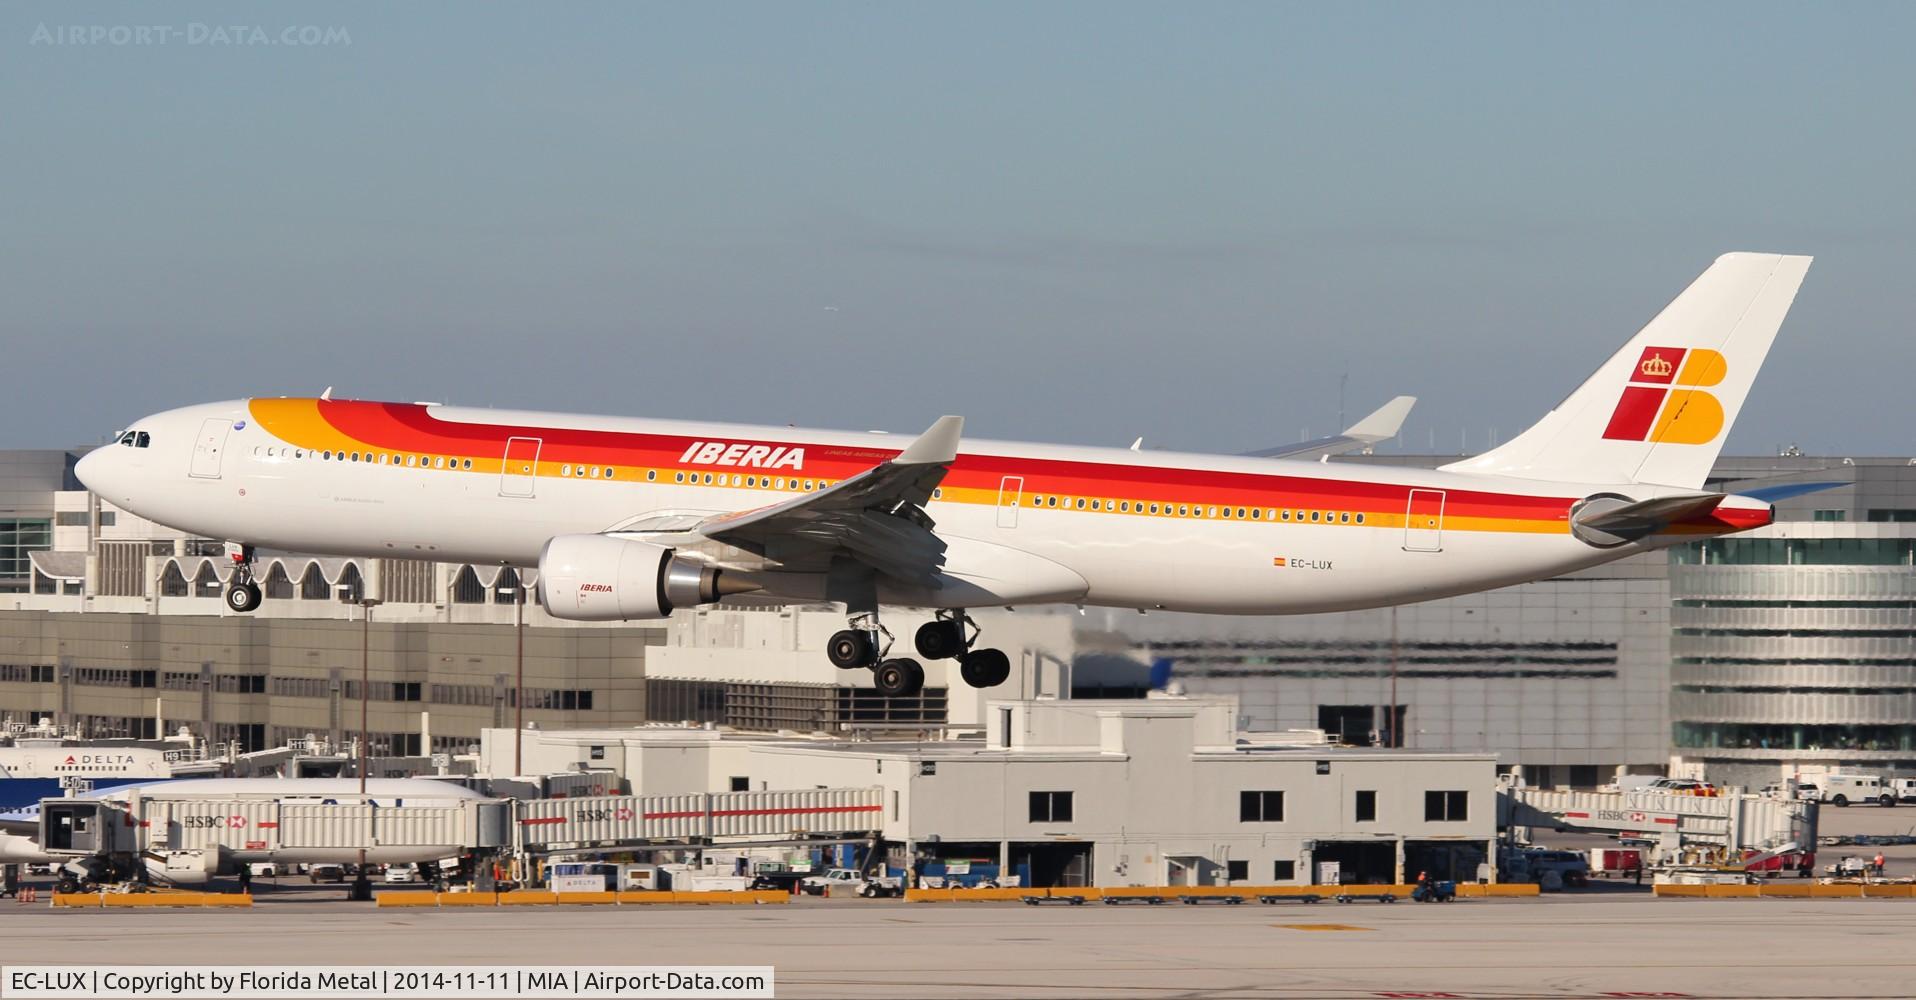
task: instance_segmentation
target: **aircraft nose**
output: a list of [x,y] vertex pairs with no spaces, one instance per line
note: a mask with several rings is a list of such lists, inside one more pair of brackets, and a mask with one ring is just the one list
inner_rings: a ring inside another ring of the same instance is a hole
[[75,475],[87,489],[97,494],[102,492],[98,480],[103,470],[103,454],[108,448],[104,447],[94,450],[83,456],[76,464],[74,468]]
[[124,503],[127,498],[122,495],[125,482],[123,456],[117,454],[121,449],[113,444],[96,449],[81,458],[74,467],[75,475],[86,488],[95,494],[116,503]]

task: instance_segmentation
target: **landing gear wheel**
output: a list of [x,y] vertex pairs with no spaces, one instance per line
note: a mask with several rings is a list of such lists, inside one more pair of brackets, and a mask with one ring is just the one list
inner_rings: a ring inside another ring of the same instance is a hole
[[918,694],[923,689],[924,673],[922,666],[913,660],[902,657],[881,662],[874,670],[874,683],[879,693],[887,698],[906,697]]
[[827,646],[828,659],[839,669],[851,669],[871,666],[876,657],[876,650],[870,633],[853,629],[837,631],[829,640]]
[[915,648],[923,658],[935,660],[959,656],[965,652],[965,639],[961,621],[954,619],[943,619],[925,623],[915,633]]
[[231,584],[224,592],[224,599],[228,608],[234,612],[242,614],[248,614],[258,609],[262,601],[263,595],[259,585],[250,581]]
[[975,688],[988,688],[997,686],[1007,681],[1011,669],[1007,655],[994,647],[970,651],[961,657],[961,676],[966,683]]

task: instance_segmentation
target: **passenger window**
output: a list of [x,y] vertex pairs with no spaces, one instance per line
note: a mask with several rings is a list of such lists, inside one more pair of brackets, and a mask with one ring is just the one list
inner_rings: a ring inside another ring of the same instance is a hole
[[714,480],[713,474],[708,472],[703,475],[703,485],[712,485]]
[[472,460],[468,458],[462,461],[462,468],[468,470],[472,469]]
[[1222,516],[1227,519],[1232,518],[1232,512],[1231,508],[1227,507],[1223,509]]
[[568,464],[562,465],[562,477],[570,477],[572,473],[572,467]]
[[648,470],[646,474],[646,479],[648,482],[656,480],[656,470]]
[[758,483],[757,477],[747,477],[746,485],[749,487],[757,487]]
[[1340,523],[1349,523],[1351,519],[1351,515],[1347,512],[1339,514]]
[[1311,522],[1318,522],[1320,519],[1320,512],[1312,510],[1310,518]]
[[1360,512],[1355,515],[1355,522],[1360,525],[1366,522],[1364,513]]
[[1178,516],[1188,516],[1188,508],[1184,505],[1179,505],[1178,509]]
[[685,479],[685,474],[682,472],[675,472],[675,483],[683,483]]
[[590,478],[598,478],[600,470],[596,467],[590,468]]
[[1250,512],[1252,520],[1260,519],[1261,513],[1259,509],[1252,509]]
[[1086,502],[1084,498],[1078,498],[1075,502],[1076,507],[1081,510],[1085,508]]
[[323,460],[331,460],[333,454],[328,450],[323,451]]
[[445,465],[445,461],[444,457],[437,457],[434,461],[434,467],[436,468],[443,469]]
[[1206,516],[1213,517],[1217,516],[1217,507],[1209,507]]

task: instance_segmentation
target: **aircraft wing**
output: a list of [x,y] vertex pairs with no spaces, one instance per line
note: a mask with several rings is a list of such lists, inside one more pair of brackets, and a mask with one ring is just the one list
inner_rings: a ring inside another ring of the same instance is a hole
[[1411,396],[1398,396],[1338,435],[1289,445],[1242,453],[1248,457],[1300,460],[1315,460],[1359,449],[1396,436],[1417,399]]
[[945,543],[933,533],[934,523],[923,509],[956,457],[963,426],[962,416],[943,416],[892,460],[826,488],[758,509],[710,516],[691,529],[697,535],[758,554],[783,568],[823,570],[835,556],[845,556],[901,581],[929,585],[944,561]]

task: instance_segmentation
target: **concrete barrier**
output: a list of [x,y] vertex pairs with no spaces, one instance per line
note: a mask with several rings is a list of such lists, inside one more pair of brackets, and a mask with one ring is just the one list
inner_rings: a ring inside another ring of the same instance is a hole
[[103,894],[97,893],[54,893],[51,897],[51,903],[54,908],[100,908]]
[[604,905],[609,904],[616,905],[619,901],[619,893],[612,891],[579,891],[557,893],[556,902],[561,905]]
[[253,897],[249,894],[228,894],[178,891],[160,891],[139,893],[105,893],[100,896],[100,905],[105,908],[198,907],[252,907]]
[[674,902],[674,893],[667,891],[625,890],[618,893],[618,902],[623,905],[669,904]]
[[438,905],[442,907],[489,907],[496,906],[500,894],[494,893],[464,892],[466,893],[436,893]]
[[498,894],[498,906],[526,905],[552,905],[558,902],[558,893],[549,890],[521,889],[515,891]]
[[439,894],[430,892],[382,892],[375,895],[375,905],[380,908],[395,908],[418,907],[436,908],[440,905]]

